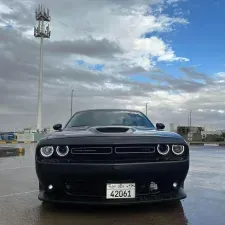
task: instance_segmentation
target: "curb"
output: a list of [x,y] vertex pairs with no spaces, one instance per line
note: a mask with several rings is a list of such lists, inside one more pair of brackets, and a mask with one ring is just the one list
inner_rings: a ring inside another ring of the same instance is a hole
[[17,144],[22,143],[26,144],[37,143],[37,141],[0,141],[0,144]]
[[189,145],[204,146],[206,144],[204,143],[189,143]]
[[189,146],[220,146],[225,147],[225,143],[214,143],[216,144],[208,143],[189,143]]
[[5,147],[1,147],[0,150],[0,157],[4,157],[17,156],[24,156],[25,154],[25,149],[23,148],[13,148]]

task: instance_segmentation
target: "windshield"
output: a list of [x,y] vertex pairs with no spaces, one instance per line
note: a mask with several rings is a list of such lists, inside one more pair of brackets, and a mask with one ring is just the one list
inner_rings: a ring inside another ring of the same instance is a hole
[[140,126],[150,128],[154,128],[154,125],[142,114],[138,112],[126,111],[102,111],[98,110],[100,111],[85,111],[76,113],[69,122],[66,127],[90,126],[108,126],[112,125],[121,126]]

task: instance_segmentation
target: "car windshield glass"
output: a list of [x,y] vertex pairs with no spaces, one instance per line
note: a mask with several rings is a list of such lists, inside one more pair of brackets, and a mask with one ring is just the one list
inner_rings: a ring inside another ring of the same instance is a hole
[[138,112],[126,111],[82,111],[84,112],[79,112],[74,115],[69,122],[66,127],[69,128],[69,127],[90,126],[108,126],[112,125],[119,126],[138,126],[150,128],[154,128],[153,124],[142,114]]

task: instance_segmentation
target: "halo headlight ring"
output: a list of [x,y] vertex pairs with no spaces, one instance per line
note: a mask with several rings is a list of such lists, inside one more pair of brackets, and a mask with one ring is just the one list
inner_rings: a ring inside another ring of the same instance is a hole
[[[157,146],[157,150],[159,154],[164,156],[168,154],[170,150],[170,146],[169,145],[165,145],[166,147],[166,151],[165,152],[161,150],[160,151],[160,147],[162,144],[158,144]],[[163,145],[164,145],[165,144],[163,144]]]
[[[172,145],[172,150],[173,154],[177,155],[178,156],[182,155],[184,153],[185,149],[183,145]],[[180,152],[178,152],[175,150],[175,146],[176,147],[179,146],[182,148]]]
[[[67,146],[57,146],[56,148],[56,152],[58,156],[62,157],[66,156],[69,152],[69,147]],[[62,147],[65,148],[64,150],[66,151],[64,153],[60,152],[60,148]]]
[[47,158],[53,155],[54,151],[54,147],[52,146],[44,146],[40,148],[40,152],[41,156],[45,157],[46,158]]

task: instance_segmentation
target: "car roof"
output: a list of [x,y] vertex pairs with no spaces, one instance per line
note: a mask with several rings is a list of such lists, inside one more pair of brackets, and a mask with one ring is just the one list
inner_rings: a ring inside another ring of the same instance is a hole
[[143,113],[141,111],[129,109],[104,109],[98,108],[100,109],[93,109],[83,110],[75,112],[75,114],[78,113],[82,112],[95,111],[123,111],[130,112],[139,113]]

